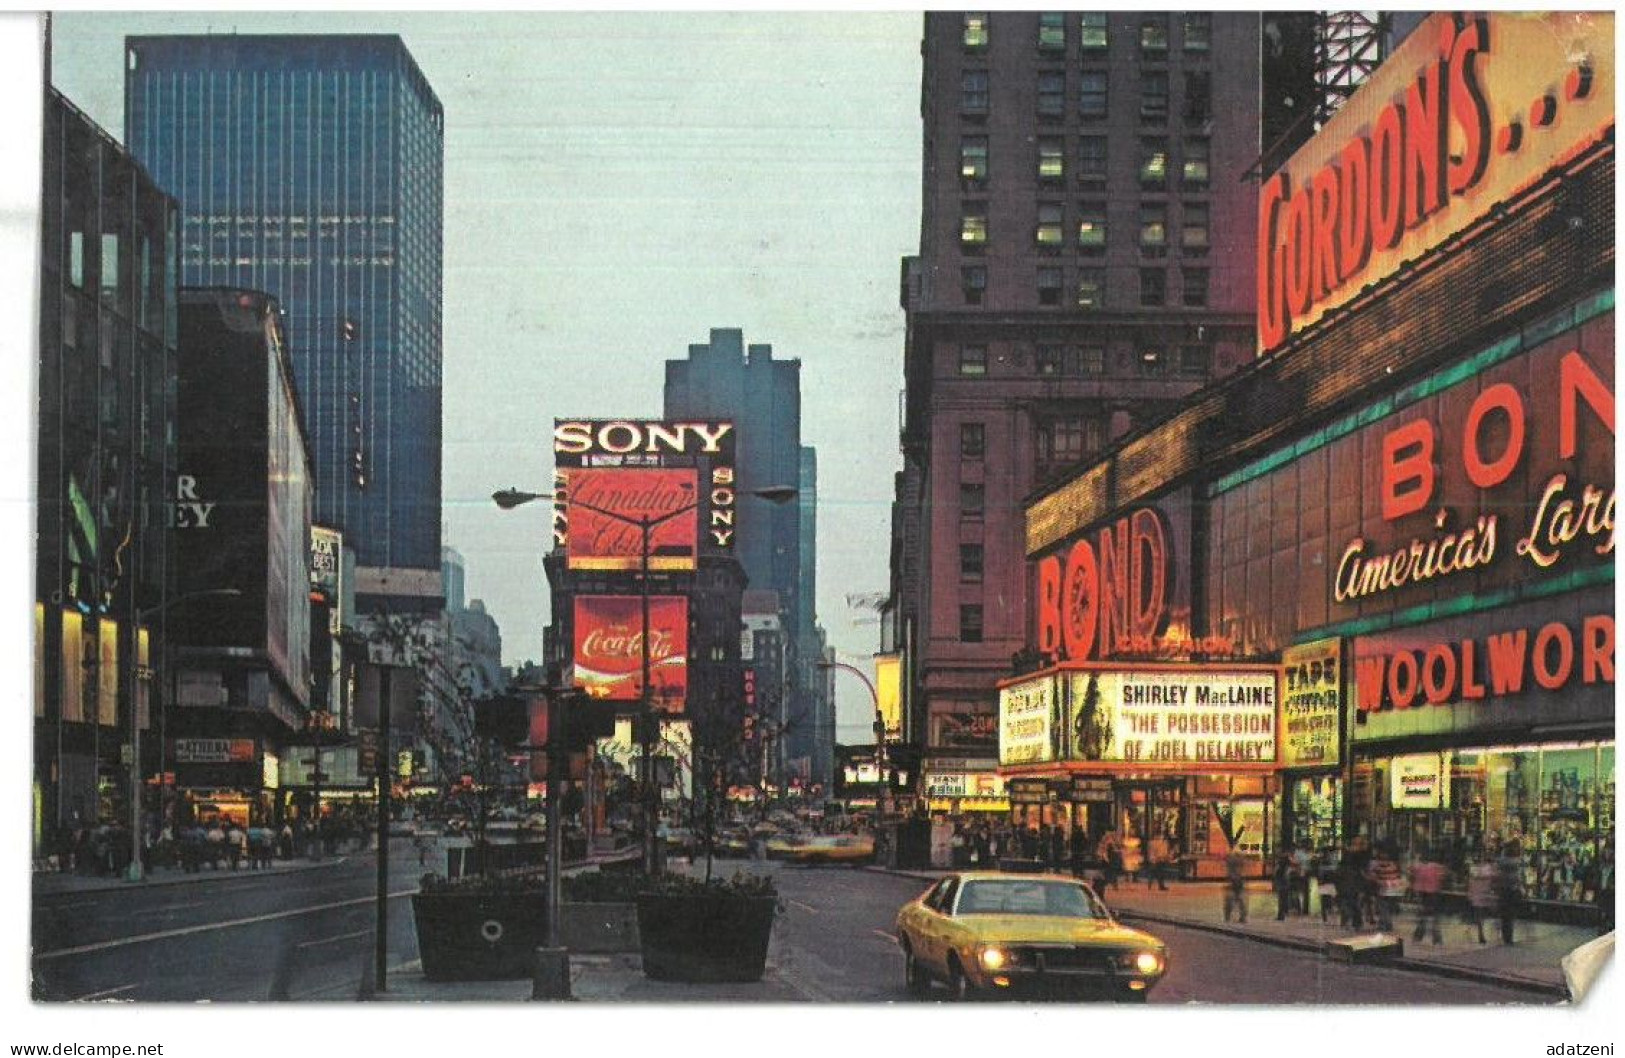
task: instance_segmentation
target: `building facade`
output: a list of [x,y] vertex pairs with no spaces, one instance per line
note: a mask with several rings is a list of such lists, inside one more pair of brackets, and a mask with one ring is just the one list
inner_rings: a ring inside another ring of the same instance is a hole
[[1246,362],[1253,354],[1255,187],[1241,180],[1260,155],[1260,16],[1222,13],[942,13],[925,15],[923,49],[923,207],[919,255],[903,262],[902,299],[907,319],[902,436],[904,468],[897,480],[891,605],[892,639],[906,655],[908,737],[930,756],[991,761],[995,747],[996,685],[1029,638],[1020,505],[1024,495],[1102,452],[1112,441],[1159,418],[1200,385]]
[[[1391,845],[1403,860],[1427,851],[1459,869],[1516,841],[1526,859],[1525,892],[1542,906],[1601,902],[1614,856],[1614,71],[1612,18],[1432,14],[1314,137],[1261,182],[1259,209],[1259,359],[1027,503],[1026,546],[1034,605],[1029,649],[1060,658],[1058,667],[1007,683],[1001,705],[1001,764],[1026,821],[1071,824],[1137,841],[1159,835],[1200,871],[1234,845],[1257,855],[1292,844],[1332,857],[1356,838]],[[1401,136],[1411,145],[1414,179],[1360,181],[1362,163],[1374,174],[1396,166]],[[1275,700],[1246,688],[1273,667]],[[1449,79],[1471,69],[1472,92]],[[1415,127],[1396,132],[1404,106]]]
[[[127,151],[58,92],[47,87],[44,98],[38,409],[38,526],[35,565],[34,797],[33,836],[36,848],[79,825],[127,820],[128,767],[121,763],[121,747],[130,744],[131,715],[149,736],[163,676],[162,655],[174,593],[166,528],[183,510],[174,505],[177,211],[176,203]],[[142,738],[143,774],[159,769],[161,737]]]
[[177,505],[195,516],[175,528],[176,590],[192,600],[172,616],[175,693],[169,719],[181,821],[216,811],[244,824],[266,825],[279,817],[279,767],[292,739],[306,730],[311,695],[310,568],[313,489],[302,423],[277,302],[261,292],[229,288],[181,288],[177,381],[177,492],[187,497]]
[[[438,611],[441,509],[441,324],[444,126],[441,105],[399,37],[394,36],[232,35],[130,37],[126,42],[126,134],[132,152],[180,203],[179,241],[182,282],[267,290],[282,302],[316,478],[318,522],[339,528],[358,554],[360,594],[422,593],[424,609]],[[390,570],[430,571],[428,576],[387,575]]]

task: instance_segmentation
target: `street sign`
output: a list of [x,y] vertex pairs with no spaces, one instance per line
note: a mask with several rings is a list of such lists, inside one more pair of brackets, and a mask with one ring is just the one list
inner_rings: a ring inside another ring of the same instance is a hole
[[376,770],[377,763],[378,737],[376,731],[364,729],[358,732],[358,771],[363,775],[372,775]]

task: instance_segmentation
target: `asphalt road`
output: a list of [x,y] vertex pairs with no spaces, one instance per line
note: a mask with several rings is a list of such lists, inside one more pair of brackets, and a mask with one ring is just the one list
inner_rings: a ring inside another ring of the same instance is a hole
[[[286,994],[291,1000],[354,999],[372,952],[374,859],[365,853],[340,864],[289,874],[229,873],[192,884],[49,896],[34,900],[34,997],[44,1000],[229,1001],[264,1000],[271,996],[280,958],[290,957]],[[913,1002],[902,985],[902,959],[893,934],[897,908],[927,887],[921,881],[848,867],[813,867],[720,861],[718,871],[769,871],[778,878],[784,911],[775,927],[768,976],[760,985],[734,986],[725,993],[692,986],[641,987],[623,993],[627,1000]],[[1150,926],[1170,947],[1170,973],[1149,997],[1152,1004],[1464,1004],[1540,1002],[1529,993],[1401,970],[1329,962],[1319,956],[1195,930]],[[408,900],[423,869],[409,842],[396,841],[392,855],[390,965],[396,969],[418,957]],[[947,991],[939,987],[931,1001],[946,1001]]]

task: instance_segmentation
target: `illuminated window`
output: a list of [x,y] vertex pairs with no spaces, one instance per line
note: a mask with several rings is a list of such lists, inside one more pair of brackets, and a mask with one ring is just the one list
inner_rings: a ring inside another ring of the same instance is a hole
[[1107,238],[1107,215],[1105,203],[1084,203],[1079,206],[1078,243],[1079,247],[1087,252],[1100,252],[1105,249]]
[[1167,246],[1167,209],[1164,203],[1143,203],[1140,207],[1139,243],[1143,251],[1160,252]]
[[1076,303],[1079,308],[1092,309],[1103,307],[1105,299],[1105,273],[1102,268],[1082,269],[1079,274]]
[[1166,188],[1168,164],[1168,141],[1164,138],[1145,138],[1140,141],[1140,155],[1139,178],[1142,188],[1149,189],[1161,189]]
[[962,207],[961,244],[963,248],[978,249],[986,244],[988,236],[987,207],[985,203],[965,203]]
[[1038,219],[1035,234],[1035,241],[1038,247],[1051,249],[1060,247],[1063,241],[1063,207],[1056,203],[1040,203],[1037,208]]
[[1161,350],[1156,348],[1143,348],[1138,355],[1138,369],[1140,374],[1150,376],[1157,376],[1163,374],[1166,368],[1165,358]]
[[1207,253],[1209,245],[1209,207],[1206,203],[1185,202],[1183,206],[1183,219],[1181,235],[1181,247],[1187,255],[1198,255]]
[[1169,87],[1168,74],[1162,71],[1148,71],[1141,74],[1141,104],[1140,111],[1142,120],[1160,122],[1167,120]]
[[1080,22],[1080,46],[1085,52],[1102,51],[1109,47],[1108,14],[1103,12],[1081,13]]
[[960,544],[960,579],[966,581],[981,581],[983,573],[984,555],[983,545],[974,543]]
[[1146,307],[1158,307],[1166,304],[1166,277],[1162,269],[1140,269],[1140,305]]
[[1043,305],[1058,305],[1061,301],[1062,279],[1062,270],[1054,267],[1045,267],[1037,269],[1037,291],[1039,303]]
[[983,607],[978,604],[960,605],[960,641],[970,643],[980,643],[983,638]]
[[1207,52],[1211,46],[1212,16],[1207,12],[1184,12],[1182,16],[1182,27],[1183,47],[1186,52]]
[[985,266],[978,265],[961,268],[962,292],[967,304],[980,304],[984,297],[987,285],[987,271]]
[[1084,458],[1098,447],[1098,423],[1078,417],[1063,417],[1043,421],[1038,425],[1037,454],[1040,462],[1051,464],[1074,463]]
[[1055,71],[1043,71],[1038,74],[1036,98],[1037,115],[1044,118],[1061,118],[1064,113],[1065,85],[1065,76],[1063,72]]
[[1165,57],[1168,49],[1168,19],[1166,13],[1158,13],[1145,16],[1141,22],[1139,42],[1142,58],[1157,59]]
[[989,75],[987,71],[965,71],[962,76],[961,111],[966,114],[986,114],[989,108]]
[[1104,372],[1105,360],[1105,348],[1101,346],[1084,346],[1080,352],[1080,373],[1086,375],[1099,375]]
[[1037,175],[1040,182],[1051,183],[1064,180],[1064,141],[1058,137],[1041,137],[1037,143]]
[[961,141],[961,179],[968,184],[979,185],[986,180],[988,173],[988,138],[984,136],[964,136]]
[[1084,71],[1080,77],[1080,115],[1086,119],[1100,119],[1106,117],[1108,108],[1108,77],[1105,71]]
[[1205,188],[1209,182],[1210,142],[1207,138],[1189,138],[1184,141],[1183,150],[1182,184],[1185,188],[1196,189]]
[[968,344],[960,346],[959,367],[959,374],[963,376],[985,376],[987,372],[987,347],[983,345],[972,345]]
[[1209,272],[1204,268],[1197,269],[1187,268],[1183,270],[1183,304],[1188,307],[1205,307],[1208,302]]
[[962,458],[971,459],[981,459],[985,452],[985,428],[983,423],[960,423],[960,451]]
[[1066,47],[1064,13],[1056,12],[1048,12],[1039,14],[1038,34],[1037,45],[1040,51],[1051,52],[1064,51]]
[[987,13],[966,13],[963,17],[963,48],[969,52],[977,52],[985,50],[989,42],[989,21]]
[[1107,136],[1084,136],[1079,139],[1078,162],[1078,178],[1080,182],[1091,182],[1104,181],[1107,177]]

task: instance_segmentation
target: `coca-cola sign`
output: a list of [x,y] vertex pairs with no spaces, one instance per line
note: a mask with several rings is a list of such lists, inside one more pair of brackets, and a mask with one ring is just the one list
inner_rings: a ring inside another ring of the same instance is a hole
[[[577,596],[574,602],[574,683],[593,697],[617,701],[640,701],[644,648],[642,598],[637,596]],[[688,636],[687,631],[687,598],[679,596],[655,596],[648,600],[648,663],[651,701],[663,712],[681,712],[686,693]]]
[[648,567],[652,570],[692,570],[695,566],[698,515],[697,472],[693,469],[609,468],[576,468],[565,471],[564,501],[566,557],[570,569],[594,569],[637,570],[642,562],[644,524],[648,525]]

